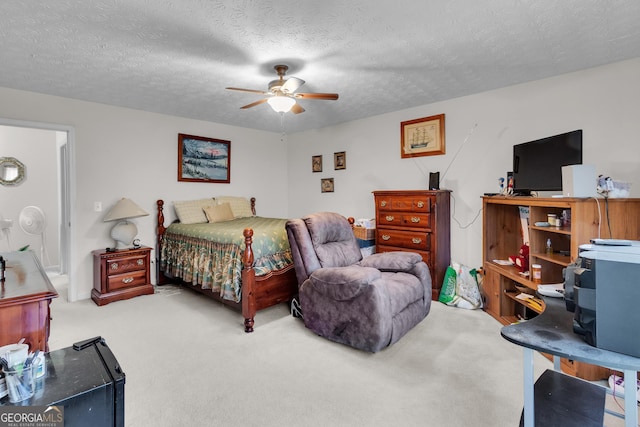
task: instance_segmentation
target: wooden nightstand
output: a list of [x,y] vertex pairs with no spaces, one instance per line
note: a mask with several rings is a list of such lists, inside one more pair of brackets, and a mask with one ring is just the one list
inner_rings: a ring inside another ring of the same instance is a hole
[[142,246],[138,248],[121,250],[110,252],[101,249],[92,252],[94,260],[94,288],[91,294],[92,300],[99,306],[107,304],[111,302],[154,293],[154,289],[150,282],[150,256],[151,248]]

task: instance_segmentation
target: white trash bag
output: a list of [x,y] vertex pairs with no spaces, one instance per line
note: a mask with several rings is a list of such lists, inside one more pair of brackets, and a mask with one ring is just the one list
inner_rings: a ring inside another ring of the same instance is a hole
[[451,306],[468,309],[473,309],[482,308],[482,300],[477,279],[477,274],[476,270],[455,262],[453,262],[447,270],[441,291],[439,301]]

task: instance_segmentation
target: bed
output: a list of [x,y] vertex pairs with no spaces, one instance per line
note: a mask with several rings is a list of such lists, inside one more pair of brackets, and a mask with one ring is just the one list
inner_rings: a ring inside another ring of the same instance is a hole
[[[157,284],[177,283],[210,297],[242,312],[245,332],[253,332],[255,313],[260,310],[292,299],[297,292],[297,281],[285,228],[286,219],[255,217],[255,198],[245,199],[250,205],[250,214],[221,221],[208,222],[177,220],[165,228],[164,200],[157,200]],[[173,202],[179,219],[188,218],[178,212],[178,202]],[[201,214],[203,209],[196,206],[192,213]],[[210,207],[203,210],[208,214]]]

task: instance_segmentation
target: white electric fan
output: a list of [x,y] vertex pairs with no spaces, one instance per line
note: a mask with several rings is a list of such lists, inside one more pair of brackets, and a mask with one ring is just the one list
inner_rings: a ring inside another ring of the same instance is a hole
[[40,259],[43,264],[45,263],[46,246],[45,241],[46,218],[42,209],[36,206],[27,206],[21,210],[18,221],[21,228],[25,233],[33,235],[41,235]]

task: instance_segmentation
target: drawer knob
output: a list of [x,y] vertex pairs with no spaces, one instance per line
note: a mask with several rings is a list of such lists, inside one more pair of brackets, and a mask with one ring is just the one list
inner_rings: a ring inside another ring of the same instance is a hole
[[117,270],[118,268],[118,263],[112,263],[111,265],[111,269],[113,270]]
[[411,222],[414,223],[418,223],[420,222],[420,218],[418,217],[411,217]]
[[384,234],[381,236],[383,240],[388,241],[391,237],[388,235]]
[[423,201],[418,201],[417,206],[419,208],[423,208],[425,204],[424,203]]
[[422,243],[422,239],[420,238],[412,238],[412,242],[415,244],[419,244]]
[[141,266],[142,266],[144,262],[143,259],[138,259],[137,262],[138,265]]
[[384,218],[389,222],[395,221],[394,220],[394,216],[390,215],[388,215]]
[[386,207],[387,206],[387,202],[383,200],[383,201],[380,202],[380,206],[382,207]]
[[126,284],[133,282],[134,278],[132,277],[128,277],[123,279],[122,278],[122,282]]

